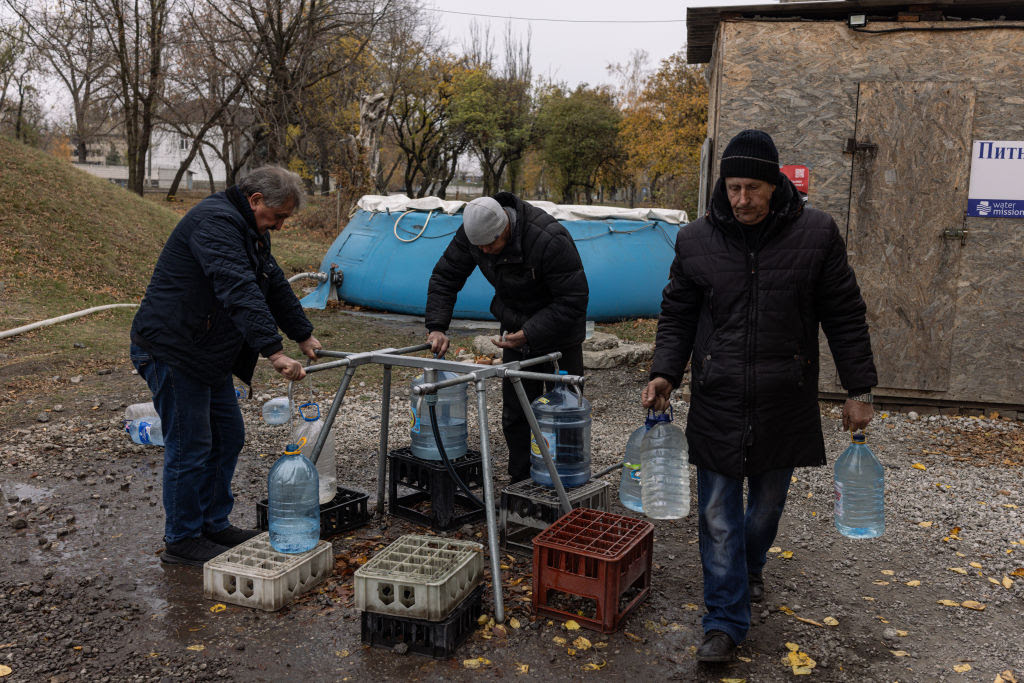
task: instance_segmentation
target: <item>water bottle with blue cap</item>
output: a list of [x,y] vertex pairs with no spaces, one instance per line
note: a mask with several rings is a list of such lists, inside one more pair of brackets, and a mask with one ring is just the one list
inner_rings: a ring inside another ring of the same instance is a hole
[[885,527],[884,510],[884,468],[871,449],[867,446],[864,432],[851,432],[851,443],[835,463],[834,474],[835,501],[834,506],[834,524],[843,535],[853,538],[874,538],[882,535]]
[[647,517],[654,519],[676,519],[684,517],[689,513],[690,497],[688,450],[686,439],[682,430],[672,423],[673,414],[670,406],[669,412],[659,414],[649,413],[649,417],[654,423],[643,436],[640,448],[643,511]]
[[318,502],[318,475],[316,467],[302,454],[303,447],[309,444],[304,440],[286,445],[284,453],[273,466],[268,476],[268,527],[271,546],[278,552],[293,554],[302,553],[313,549],[319,541],[320,529],[320,510]]
[[[558,476],[564,487],[575,487],[586,483],[591,478],[591,407],[578,388],[559,382],[552,390],[533,401],[531,406],[541,432],[539,438],[543,439],[554,462]],[[538,444],[538,434],[531,434],[531,478],[540,485],[553,488],[554,485]],[[558,373],[564,375],[569,374],[563,370]]]

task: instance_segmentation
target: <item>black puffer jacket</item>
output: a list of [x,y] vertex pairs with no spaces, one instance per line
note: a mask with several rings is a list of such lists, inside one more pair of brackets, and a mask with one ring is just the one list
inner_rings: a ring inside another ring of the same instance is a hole
[[282,338],[277,331],[279,326],[293,341],[306,341],[314,330],[270,250],[269,232],[261,237],[256,230],[255,218],[246,198],[234,187],[206,198],[186,214],[172,232],[161,253],[131,329],[132,341],[159,359],[211,384],[232,373],[249,384],[259,352],[266,357],[282,349]]
[[430,331],[448,330],[458,293],[477,265],[496,291],[489,308],[504,330],[514,332],[524,330],[531,353],[545,353],[582,342],[585,336],[586,314],[589,293],[588,284],[578,252],[568,231],[548,213],[519,199],[511,193],[504,192],[493,196],[499,204],[515,209],[516,217],[508,243],[499,255],[487,255],[470,243],[461,226],[434,268],[429,283],[425,317],[426,328]]
[[826,335],[844,388],[867,389],[877,384],[863,300],[835,222],[823,211],[804,207],[791,182],[781,175],[756,250],[747,249],[743,226],[735,220],[721,179],[716,186],[708,215],[679,230],[669,284],[664,290],[651,376],[664,376],[677,386],[692,355],[692,398],[686,433],[693,463],[734,478],[780,468],[826,464],[817,398],[819,323]]

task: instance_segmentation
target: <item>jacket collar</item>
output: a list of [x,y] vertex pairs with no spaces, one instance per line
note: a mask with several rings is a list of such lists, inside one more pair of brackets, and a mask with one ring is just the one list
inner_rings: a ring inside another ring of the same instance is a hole
[[237,209],[242,216],[248,228],[248,233],[256,242],[262,244],[265,248],[270,249],[270,244],[269,231],[261,236],[257,228],[255,217],[247,197],[239,190],[237,186],[232,186],[226,190],[225,194],[230,203]]
[[[768,215],[761,231],[760,246],[762,246],[779,232],[794,222],[803,211],[803,200],[790,179],[780,172],[778,182],[772,196]],[[713,190],[711,204],[706,215],[711,223],[729,237],[745,245],[744,231],[746,227],[737,221],[729,202],[723,179],[719,178]]]
[[493,257],[495,265],[523,262],[522,237],[526,222],[526,206],[524,202],[510,192],[502,192],[493,196],[500,206],[512,208],[515,212],[515,220],[511,227],[509,239],[501,253]]

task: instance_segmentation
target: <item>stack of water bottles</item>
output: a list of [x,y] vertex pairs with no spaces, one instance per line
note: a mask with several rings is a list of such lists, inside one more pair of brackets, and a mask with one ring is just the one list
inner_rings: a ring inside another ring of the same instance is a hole
[[316,467],[301,452],[307,441],[303,439],[298,443],[291,443],[286,446],[284,453],[273,466],[268,476],[268,518],[269,540],[274,550],[282,553],[295,554],[307,552],[318,545],[320,534],[319,479]]
[[135,444],[160,446],[164,445],[161,420],[152,402],[129,405],[125,412],[124,429]]

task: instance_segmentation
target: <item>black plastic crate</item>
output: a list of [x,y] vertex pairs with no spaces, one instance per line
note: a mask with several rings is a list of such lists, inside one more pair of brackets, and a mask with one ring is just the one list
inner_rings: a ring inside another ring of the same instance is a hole
[[384,648],[391,648],[401,643],[408,644],[409,651],[438,659],[450,658],[457,649],[477,627],[477,621],[482,611],[483,583],[474,589],[445,620],[437,622],[363,611],[361,615],[361,639],[363,643]]
[[[364,525],[369,521],[368,504],[368,494],[342,487],[338,487],[336,496],[330,501],[320,506],[320,538],[324,539],[342,532],[357,528]],[[257,503],[257,527],[264,531],[268,529],[268,499],[263,499]]]
[[[414,456],[408,447],[388,453],[389,472],[389,513],[420,524],[427,525],[438,531],[449,530],[484,517],[484,509],[463,493],[449,473],[443,462],[425,460]],[[482,489],[483,481],[482,460],[478,451],[472,451],[452,462],[453,468],[465,484],[472,489]],[[429,501],[429,512],[424,512],[416,508],[425,501]],[[414,490],[400,496],[398,492],[399,486]]]

